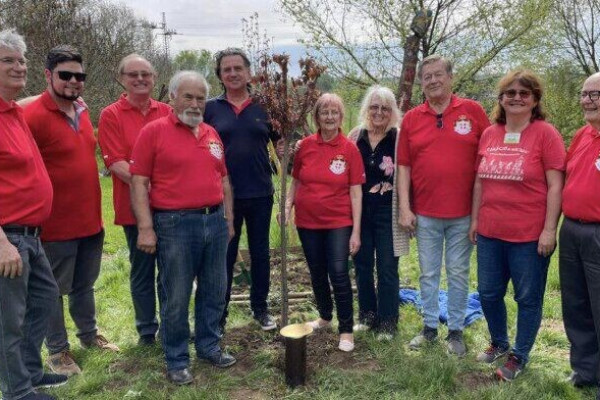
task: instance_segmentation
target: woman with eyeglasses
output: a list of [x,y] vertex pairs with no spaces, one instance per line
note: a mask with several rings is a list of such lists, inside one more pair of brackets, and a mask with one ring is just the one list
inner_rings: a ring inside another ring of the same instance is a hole
[[[499,94],[493,117],[496,123],[484,131],[479,144],[477,177],[474,184],[472,218],[469,234],[471,241],[477,245],[478,287],[482,308],[487,321],[491,339],[489,347],[477,356],[478,362],[491,363],[507,354],[506,361],[495,372],[497,379],[511,381],[523,370],[528,361],[542,318],[543,300],[550,257],[555,249],[557,227],[561,206],[561,195],[564,179],[565,148],[560,133],[546,121],[541,102],[543,91],[540,79],[529,70],[514,70],[504,76],[498,84]],[[507,314],[504,298],[509,280],[513,283],[515,300],[517,304],[517,325],[515,343],[510,347],[507,331]]]
[[348,267],[348,256],[357,254],[361,244],[361,221],[362,185],[365,181],[363,163],[357,147],[345,137],[341,130],[344,113],[343,103],[338,95],[326,93],[317,100],[313,113],[314,122],[318,129],[316,133],[304,139],[295,155],[292,174],[293,178],[285,208],[285,221],[289,220],[292,208],[295,208],[295,222],[309,269],[315,298],[319,314],[319,319],[307,323],[315,330],[331,327],[333,305],[330,289],[330,282],[333,289],[337,313],[340,350],[348,352],[354,350],[353,325],[353,299]]
[[[390,340],[397,332],[399,300],[398,294],[399,282],[398,266],[399,256],[407,254],[409,238],[407,233],[399,229],[397,214],[398,206],[395,166],[399,124],[401,116],[393,92],[387,88],[376,85],[369,88],[363,100],[359,115],[360,124],[349,133],[348,138],[355,142],[361,154],[366,176],[362,189],[361,248],[354,257],[358,292],[359,314],[359,323],[354,326],[354,331],[374,330],[379,340]],[[377,269],[377,283],[375,286],[374,271],[375,265]]]

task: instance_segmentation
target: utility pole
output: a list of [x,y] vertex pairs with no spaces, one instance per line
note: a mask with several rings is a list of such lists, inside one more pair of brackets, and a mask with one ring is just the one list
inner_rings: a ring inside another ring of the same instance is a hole
[[162,32],[158,34],[163,36],[163,40],[164,54],[166,61],[170,58],[169,44],[172,36],[178,33],[174,30],[167,28],[166,16],[165,12],[162,12],[162,23],[160,24],[160,28]]

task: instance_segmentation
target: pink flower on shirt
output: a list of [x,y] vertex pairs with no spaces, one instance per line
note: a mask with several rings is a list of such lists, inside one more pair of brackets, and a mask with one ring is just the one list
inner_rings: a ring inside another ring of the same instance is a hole
[[380,169],[384,171],[385,176],[390,176],[393,174],[394,170],[394,164],[392,160],[392,157],[387,156],[383,156],[382,162],[379,166]]

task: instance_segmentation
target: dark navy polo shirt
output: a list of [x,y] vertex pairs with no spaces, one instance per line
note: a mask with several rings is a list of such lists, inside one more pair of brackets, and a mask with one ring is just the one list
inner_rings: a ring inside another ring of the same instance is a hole
[[207,102],[204,117],[204,121],[215,128],[220,136],[225,148],[225,159],[233,190],[234,199],[246,199],[270,196],[274,193],[271,177],[272,171],[267,148],[269,140],[276,141],[279,137],[272,129],[267,113],[259,104],[253,102],[247,106],[237,115],[223,93],[221,96],[211,99]]

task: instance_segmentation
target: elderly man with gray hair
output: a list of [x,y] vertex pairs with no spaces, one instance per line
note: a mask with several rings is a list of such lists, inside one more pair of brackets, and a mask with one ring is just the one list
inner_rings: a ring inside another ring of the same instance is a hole
[[[562,196],[562,209],[564,218],[559,235],[559,265],[564,326],[570,345],[570,362],[573,372],[569,380],[576,386],[597,386],[600,381],[600,73],[595,73],[586,79],[580,93],[580,103],[586,124],[576,132],[567,153],[566,164],[566,176]],[[600,388],[595,399],[600,400]]]
[[193,377],[189,370],[189,335],[188,309],[194,277],[198,282],[195,297],[195,346],[198,358],[223,369],[234,364],[236,359],[223,352],[219,346],[219,322],[225,307],[226,276],[225,261],[228,243],[233,234],[232,195],[225,162],[223,145],[216,131],[202,120],[208,92],[208,86],[203,76],[194,71],[181,71],[172,78],[169,87],[170,97],[174,113],[154,121],[143,128],[133,150],[130,170],[132,174],[131,192],[132,204],[139,231],[137,245],[139,249],[148,253],[156,252],[162,288],[160,311],[161,319],[161,337],[167,365],[167,379],[180,385],[192,383]]
[[424,326],[421,332],[410,341],[410,349],[418,349],[438,338],[439,308],[438,302],[443,257],[446,270],[448,291],[448,335],[446,339],[449,353],[463,357],[466,353],[463,334],[468,295],[470,259],[472,247],[468,237],[475,169],[479,139],[482,133],[490,124],[485,112],[480,103],[453,95],[452,90],[453,75],[452,64],[447,58],[433,54],[423,60],[419,69],[419,76],[426,102],[407,112],[402,121],[397,160],[399,175],[399,225],[410,235],[416,236],[419,257],[421,297],[423,301]]
[[12,30],[0,31],[0,389],[4,400],[46,400],[55,398],[35,391],[36,388],[62,385],[68,380],[65,375],[44,374],[40,352],[50,316],[54,309],[58,295],[58,288],[40,241],[40,226],[50,215],[53,193],[51,183],[38,148],[24,119],[22,109],[13,101],[25,86],[27,69],[25,57],[26,46],[22,37]]

